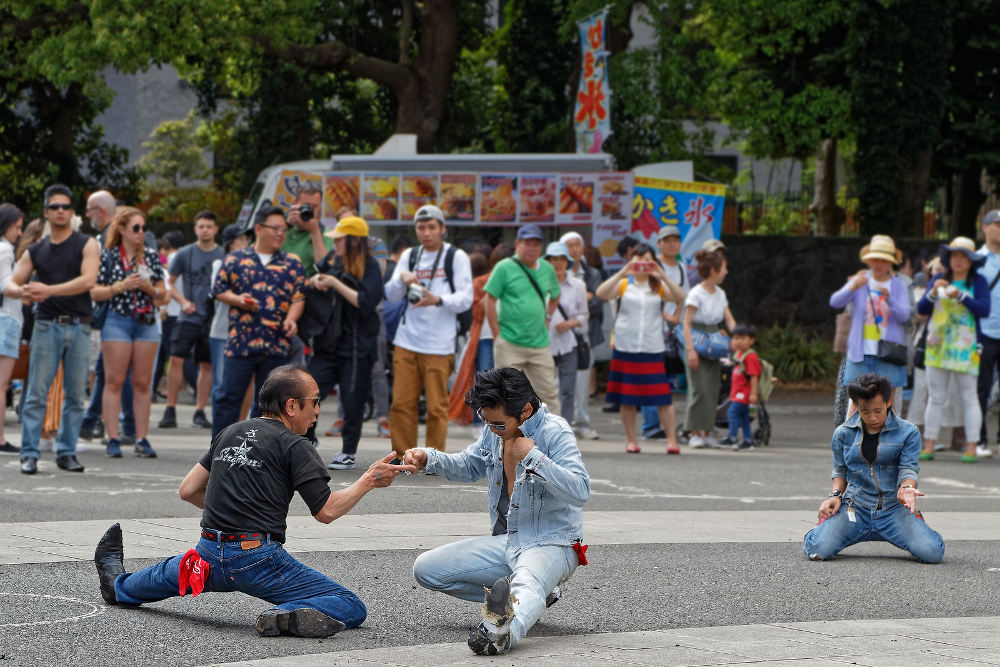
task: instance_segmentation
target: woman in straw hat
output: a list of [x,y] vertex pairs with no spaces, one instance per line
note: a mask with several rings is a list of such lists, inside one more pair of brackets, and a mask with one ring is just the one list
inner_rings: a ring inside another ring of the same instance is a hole
[[931,316],[928,326],[925,353],[925,366],[929,396],[925,414],[923,449],[919,456],[922,461],[934,459],[934,446],[939,433],[943,410],[948,398],[949,383],[954,382],[960,394],[960,403],[964,410],[964,425],[968,440],[962,461],[972,463],[977,462],[976,449],[982,418],[977,391],[980,356],[980,318],[988,317],[990,310],[989,284],[976,270],[985,263],[986,256],[975,252],[974,241],[965,237],[956,237],[951,243],[939,249],[939,257],[945,270],[933,276],[925,293],[918,304],[918,313]]
[[860,251],[860,260],[869,266],[850,277],[844,286],[830,297],[830,306],[839,310],[852,303],[853,307],[852,319],[847,341],[847,360],[842,381],[845,386],[861,375],[871,373],[888,377],[893,387],[903,387],[906,383],[906,367],[879,358],[879,344],[881,340],[905,346],[904,327],[910,316],[910,302],[908,290],[904,281],[893,273],[893,267],[902,261],[902,253],[896,248],[892,237],[876,234]]

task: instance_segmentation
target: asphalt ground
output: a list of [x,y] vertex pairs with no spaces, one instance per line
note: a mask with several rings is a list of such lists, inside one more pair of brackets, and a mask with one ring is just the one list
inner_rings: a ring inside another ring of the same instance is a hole
[[[831,562],[813,564],[802,555],[801,542],[713,542],[698,544],[603,544],[590,547],[591,566],[579,568],[565,588],[565,595],[528,634],[534,637],[795,621],[1000,615],[995,593],[1000,582],[1000,558],[995,541],[950,542],[942,565],[923,565],[886,543],[858,545]],[[326,573],[358,593],[370,610],[364,626],[326,640],[258,637],[253,630],[254,617],[270,605],[241,594],[213,594],[163,601],[137,610],[103,606],[93,565],[86,562],[22,563],[0,567],[0,664],[49,664],[104,665],[137,664],[191,665],[379,647],[461,642],[478,617],[477,606],[418,588],[410,570],[419,549],[379,549],[295,554],[301,561]],[[595,401],[591,411],[602,440],[580,443],[592,481],[592,495],[585,509],[619,512],[696,510],[732,514],[732,522],[746,521],[755,511],[792,510],[811,520],[829,488],[832,397],[813,393],[775,396],[770,407],[774,433],[771,446],[750,452],[690,450],[668,458],[663,442],[642,442],[643,454],[626,455],[619,417],[602,413]],[[208,446],[208,432],[188,427],[163,432],[153,427],[150,438],[160,453],[159,459],[107,459],[96,441],[80,457],[88,472],[75,475],[56,470],[49,452],[37,477],[19,475],[16,457],[0,457],[0,523],[11,523],[200,516],[200,511],[178,499],[176,486]],[[957,455],[947,452],[922,465],[920,506],[933,528],[935,512],[993,512],[1000,497],[1000,458],[960,464]],[[454,484],[440,478],[400,477],[390,489],[372,492],[354,509],[355,514],[438,513],[444,526],[452,513],[481,512],[482,533],[488,532],[484,486]],[[376,438],[370,421],[360,448],[358,471],[331,471],[333,486],[350,484],[370,462],[390,450],[387,440]],[[472,440],[471,429],[451,428],[447,447],[454,452]],[[328,459],[339,449],[334,438],[322,438],[320,452]],[[156,561],[130,558],[126,537],[126,568],[135,571]],[[296,497],[291,514],[307,515],[305,505]],[[189,423],[191,408],[180,406],[179,423]],[[17,431],[10,412],[7,432]]]

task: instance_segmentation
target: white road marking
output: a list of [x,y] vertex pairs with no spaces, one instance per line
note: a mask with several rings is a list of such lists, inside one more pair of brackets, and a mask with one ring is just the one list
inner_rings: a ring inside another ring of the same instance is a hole
[[43,625],[48,625],[80,621],[90,617],[104,613],[106,606],[87,601],[69,597],[59,596],[44,594],[22,593],[0,593],[0,596],[4,596],[58,600],[81,604],[91,609],[86,613],[75,616],[66,617],[59,619],[47,619],[43,620],[19,623],[0,623],[0,628],[12,628]]

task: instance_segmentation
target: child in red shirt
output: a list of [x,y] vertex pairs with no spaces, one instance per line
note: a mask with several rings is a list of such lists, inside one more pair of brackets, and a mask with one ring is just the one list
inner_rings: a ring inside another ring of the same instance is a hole
[[[731,341],[731,347],[734,353],[733,358],[736,363],[733,368],[731,377],[730,404],[727,411],[728,427],[728,436],[720,441],[720,445],[730,445],[741,451],[749,451],[754,449],[749,413],[749,406],[758,402],[757,388],[762,369],[758,355],[751,349],[755,339],[755,331],[752,326],[741,324],[733,329]],[[738,432],[741,427],[743,432],[743,441],[738,440]]]

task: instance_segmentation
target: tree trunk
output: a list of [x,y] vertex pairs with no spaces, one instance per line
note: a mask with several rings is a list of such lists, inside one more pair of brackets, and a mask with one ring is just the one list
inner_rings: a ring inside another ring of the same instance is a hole
[[981,166],[977,164],[968,164],[962,172],[955,174],[952,180],[952,193],[951,224],[949,230],[949,238],[960,235],[975,238],[978,234],[976,223],[980,205],[983,198],[980,185],[981,175]]
[[895,228],[901,230],[903,234],[919,238],[924,236],[925,207],[928,195],[933,153],[933,145],[926,145],[911,162],[900,157],[898,191],[898,212],[899,218]]
[[846,217],[844,209],[838,205],[836,200],[837,190],[836,170],[837,148],[835,139],[825,139],[820,145],[816,158],[815,181],[815,192],[813,201],[808,210],[816,216],[816,233],[820,236],[835,236],[839,234]]

